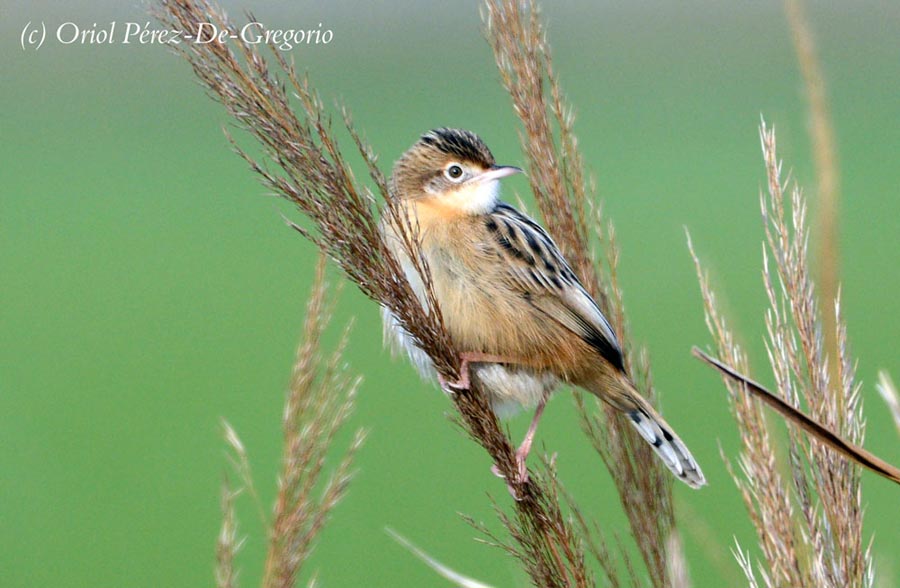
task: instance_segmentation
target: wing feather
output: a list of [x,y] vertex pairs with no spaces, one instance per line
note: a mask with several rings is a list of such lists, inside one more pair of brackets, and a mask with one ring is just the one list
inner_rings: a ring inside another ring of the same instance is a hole
[[553,241],[543,228],[534,221],[505,203],[498,203],[495,209],[486,216],[485,225],[492,237],[496,253],[502,258],[511,285],[520,290],[527,300],[551,319],[578,335],[618,369],[625,371],[620,345],[608,320],[577,278]]

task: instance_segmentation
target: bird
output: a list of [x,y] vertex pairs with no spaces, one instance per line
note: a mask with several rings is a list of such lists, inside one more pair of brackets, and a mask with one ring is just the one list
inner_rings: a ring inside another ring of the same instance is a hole
[[[497,417],[508,418],[523,409],[534,409],[534,415],[523,442],[515,453],[519,484],[528,480],[526,461],[548,398],[562,383],[584,389],[621,412],[679,480],[696,489],[707,483],[699,466],[682,440],[636,388],[627,371],[621,347],[612,325],[570,267],[553,239],[538,223],[499,198],[501,179],[524,171],[517,167],[497,164],[488,146],[474,133],[463,129],[437,128],[422,135],[395,163],[388,183],[389,197],[418,229],[418,250],[429,269],[433,293],[452,343],[460,353],[460,378],[450,383],[436,373],[430,359],[389,309],[382,307],[385,343],[397,352],[405,352],[424,378],[438,379],[446,392],[468,387],[473,379],[484,390]],[[398,227],[384,215],[380,224],[387,246],[397,257],[421,304],[426,305],[425,284],[403,249]]]

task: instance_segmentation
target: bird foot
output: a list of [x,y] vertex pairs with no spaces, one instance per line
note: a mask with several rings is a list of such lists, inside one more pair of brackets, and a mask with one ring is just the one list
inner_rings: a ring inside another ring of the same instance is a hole
[[470,387],[470,379],[468,366],[464,365],[465,369],[460,368],[460,377],[456,380],[449,380],[440,374],[438,374],[438,379],[441,389],[448,393],[453,394],[468,390]]
[[438,380],[442,389],[451,394],[469,390],[471,385],[470,374],[470,364],[475,363],[508,363],[507,359],[499,356],[477,352],[464,352],[459,355],[460,360],[459,377],[457,380],[449,380],[440,374],[438,374]]
[[502,479],[506,480],[507,488],[511,496],[517,501],[521,501],[523,497],[519,494],[518,489],[525,485],[530,479],[527,469],[526,460],[527,454],[517,450],[515,455],[516,469],[516,474],[512,480],[507,480],[496,464],[491,466],[491,470],[493,474]]

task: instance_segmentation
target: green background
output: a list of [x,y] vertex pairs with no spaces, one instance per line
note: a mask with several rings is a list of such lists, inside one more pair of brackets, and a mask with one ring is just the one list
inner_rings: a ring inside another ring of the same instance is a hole
[[[246,443],[264,502],[270,504],[279,457],[281,408],[316,254],[278,215],[287,209],[269,197],[222,137],[225,112],[205,96],[186,64],[160,46],[63,46],[50,41],[40,51],[22,51],[18,37],[27,22],[103,24],[147,20],[141,3],[17,3],[0,7],[0,530],[0,586],[212,586],[213,552],[220,520],[219,487],[226,465],[219,421],[227,417]],[[770,383],[765,362],[758,192],[764,181],[757,130],[761,114],[777,128],[781,155],[802,185],[814,190],[803,90],[782,8],[778,3],[546,3],[545,12],[557,67],[579,118],[576,128],[607,212],[619,229],[622,283],[635,338],[649,348],[665,412],[703,466],[711,485],[699,493],[678,484],[675,491],[693,578],[699,587],[742,584],[730,552],[736,538],[746,549],[756,543],[743,506],[719,456],[719,444],[734,457],[738,438],[720,381],[688,354],[692,344],[709,344],[683,228],[688,226],[732,320],[754,357],[755,375]],[[498,586],[526,585],[525,577],[504,553],[473,541],[476,534],[456,513],[495,524],[487,494],[509,501],[485,454],[448,421],[449,401],[382,350],[377,307],[346,287],[329,343],[351,315],[357,319],[347,359],[366,379],[350,426],[371,429],[350,493],[324,532],[303,577],[315,569],[326,587],[447,585],[383,532],[389,525],[452,567]],[[477,2],[279,3],[246,0],[226,4],[236,16],[246,7],[272,28],[330,28],[334,42],[291,51],[328,100],[343,99],[387,167],[422,131],[446,124],[480,132],[501,163],[522,164],[514,118],[480,30]],[[873,386],[878,368],[900,375],[896,349],[900,318],[900,165],[900,6],[885,0],[837,7],[818,1],[809,7],[828,82],[842,170],[841,215],[844,307],[869,419],[866,447],[894,463],[900,462],[900,438]],[[561,476],[580,502],[611,533],[628,534],[607,473],[576,425],[570,394],[562,393],[550,404],[537,443],[557,455]],[[865,473],[866,528],[885,587],[898,577],[900,530],[899,488]],[[257,584],[265,545],[256,511],[246,497],[239,511],[247,542],[240,559],[244,584]],[[507,196],[528,189],[524,178],[506,181]],[[516,438],[527,428],[527,415],[509,423]]]

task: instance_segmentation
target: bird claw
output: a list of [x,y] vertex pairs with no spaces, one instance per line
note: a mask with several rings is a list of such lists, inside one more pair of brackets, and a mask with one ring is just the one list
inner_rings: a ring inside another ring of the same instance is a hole
[[510,363],[507,359],[499,356],[478,352],[464,352],[459,355],[460,363],[458,380],[449,380],[438,373],[438,378],[441,388],[451,394],[453,394],[469,390],[471,385],[470,374],[470,364],[475,363]]
[[450,394],[455,394],[466,391],[470,388],[469,374],[467,369],[462,371],[459,379],[455,380],[449,380],[438,373],[438,379],[441,389]]
[[518,482],[523,485],[529,481],[529,476],[527,468],[526,459],[529,451],[522,451],[522,447],[516,451],[516,459],[518,478]]
[[522,487],[530,480],[524,460],[520,458],[519,451],[516,454],[516,476],[512,481],[506,480],[506,476],[502,473],[496,464],[491,466],[491,472],[496,476],[506,481],[507,488],[510,494],[517,502],[524,498],[518,493],[518,488]]

